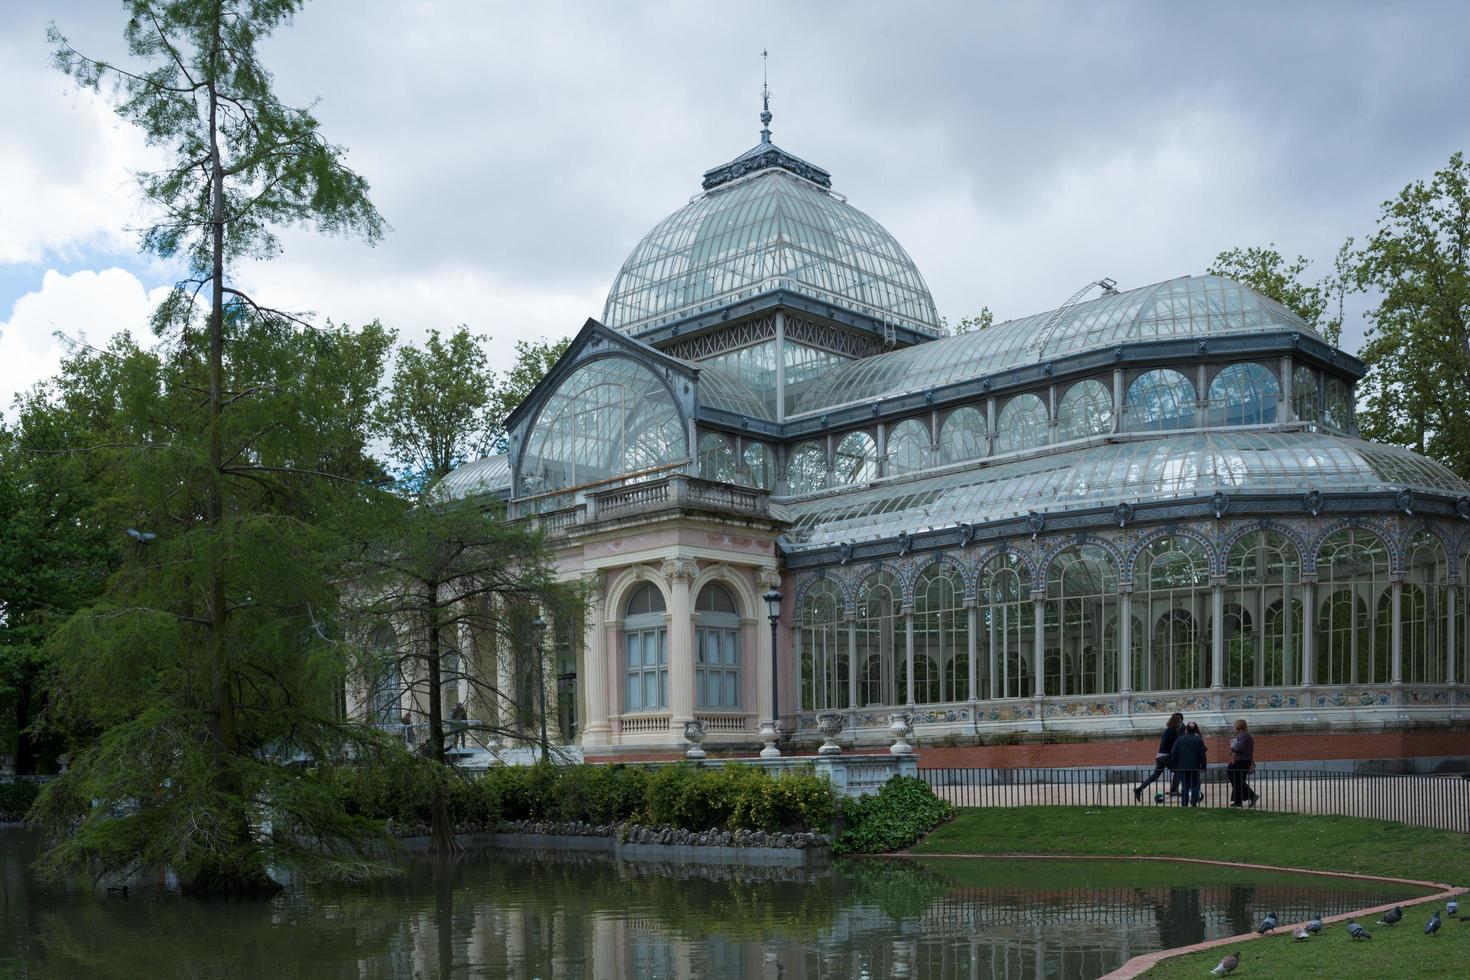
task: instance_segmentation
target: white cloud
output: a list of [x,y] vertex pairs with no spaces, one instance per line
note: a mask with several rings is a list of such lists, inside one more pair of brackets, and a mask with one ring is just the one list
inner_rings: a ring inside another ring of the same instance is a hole
[[131,273],[118,267],[99,271],[80,271],[67,276],[52,270],[45,274],[40,290],[25,294],[15,303],[7,320],[0,322],[0,406],[8,415],[14,396],[58,371],[65,347],[55,335],[59,333],[101,348],[116,334],[127,329],[143,343],[152,338],[148,331],[148,317],[167,292],[164,286],[150,291]]

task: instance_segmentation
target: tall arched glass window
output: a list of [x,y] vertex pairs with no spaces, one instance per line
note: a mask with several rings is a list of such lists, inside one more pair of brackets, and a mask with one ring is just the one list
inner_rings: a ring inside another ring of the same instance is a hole
[[1096,545],[1085,544],[1069,547],[1055,557],[1048,568],[1045,624],[1047,695],[1108,694],[1119,689],[1119,637],[1116,631],[1119,607],[1117,567],[1108,551]]
[[1208,623],[1212,604],[1207,551],[1196,539],[1179,535],[1170,535],[1152,542],[1139,557],[1135,571],[1134,609],[1142,611],[1147,629],[1139,690],[1173,690],[1209,686],[1209,644]]
[[722,434],[714,432],[706,432],[700,436],[698,446],[699,474],[703,479],[729,483],[734,482],[736,475],[736,457],[729,440]]
[[1418,532],[1411,539],[1407,554],[1406,574],[1401,596],[1402,656],[1402,678],[1405,683],[1445,683],[1447,679],[1448,625],[1448,563],[1441,543],[1436,536],[1427,532]]
[[941,425],[939,445],[942,465],[983,457],[986,451],[987,427],[984,414],[974,407],[964,406],[951,411]]
[[844,619],[843,599],[836,585],[828,581],[819,581],[804,595],[798,615],[801,650],[801,708],[821,710],[848,707],[849,673],[848,629]]
[[1315,422],[1320,421],[1321,405],[1321,393],[1316,373],[1304,365],[1296,365],[1292,373],[1292,390],[1293,412],[1297,420]]
[[[917,703],[927,703],[968,699],[968,612],[964,605],[964,587],[957,571],[945,565],[934,565],[924,571],[915,583],[914,616],[916,699]],[[936,667],[931,681],[921,688],[918,682],[923,675],[916,664],[922,655]]]
[[860,694],[862,702],[867,705],[893,705],[906,703],[906,690],[899,690],[900,666],[906,659],[906,632],[904,618],[901,611],[902,591],[898,580],[891,574],[880,571],[870,575],[861,582],[858,589],[856,631],[858,662],[862,670]]
[[525,496],[604,480],[689,458],[689,446],[683,419],[663,381],[645,366],[627,357],[603,357],[586,363],[572,372],[545,402],[531,425],[519,469],[517,496]]
[[[1303,611],[1300,586],[1300,559],[1294,544],[1283,534],[1272,531],[1254,531],[1237,540],[1227,556],[1226,581],[1225,685],[1235,687],[1295,685],[1300,677],[1298,666],[1302,649]],[[1233,622],[1229,609],[1237,610]]]
[[1339,433],[1346,434],[1351,430],[1351,399],[1347,385],[1337,378],[1329,378],[1326,383],[1323,410],[1323,422],[1329,428]]
[[1210,383],[1208,396],[1210,425],[1223,426],[1255,425],[1273,423],[1277,419],[1281,388],[1275,372],[1261,363],[1248,362],[1229,365],[1218,372]]
[[996,454],[1043,446],[1047,442],[1048,411],[1044,400],[1036,394],[1026,393],[1012,397],[1002,406],[997,419]]
[[1008,553],[994,556],[981,569],[977,595],[981,650],[988,651],[977,666],[982,696],[1012,698],[1032,695],[1029,685],[1035,616],[1031,598],[1032,582],[1029,567],[1020,556]]
[[1170,369],[1156,369],[1146,371],[1133,380],[1126,391],[1125,420],[1128,431],[1160,431],[1193,428],[1196,424],[1195,403],[1196,395],[1193,383],[1181,372]]
[[770,490],[775,486],[775,458],[770,446],[757,442],[746,443],[742,456],[743,467],[750,485],[761,489]]
[[664,596],[654,584],[645,582],[635,590],[625,606],[623,628],[625,660],[625,712],[659,711],[668,708],[668,647]]
[[1058,403],[1058,438],[1065,441],[1111,432],[1113,415],[1112,394],[1108,386],[1096,379],[1084,379],[1071,385]]
[[741,623],[737,605],[731,593],[723,584],[711,582],[700,591],[695,604],[695,686],[697,707],[714,710],[734,710],[740,707],[740,651]]
[[877,478],[877,453],[876,442],[870,434],[863,430],[847,433],[838,443],[834,459],[834,482],[837,486],[869,482]]
[[1391,665],[1387,628],[1379,629],[1376,621],[1381,598],[1389,592],[1389,557],[1385,545],[1371,532],[1356,528],[1339,531],[1323,542],[1317,554],[1319,613],[1316,620],[1316,683],[1331,684],[1388,683]]
[[926,468],[930,444],[929,426],[915,419],[907,419],[894,426],[888,433],[887,444],[888,475],[892,476],[915,472]]
[[826,487],[826,455],[823,446],[817,442],[807,442],[793,447],[788,458],[787,473],[787,483],[789,494],[796,495],[814,492]]

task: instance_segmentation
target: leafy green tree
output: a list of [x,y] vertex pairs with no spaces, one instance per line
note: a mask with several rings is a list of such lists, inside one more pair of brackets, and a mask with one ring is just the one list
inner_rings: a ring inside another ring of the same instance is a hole
[[1353,238],[1348,238],[1335,257],[1333,272],[1314,283],[1304,278],[1312,262],[1300,254],[1293,260],[1286,260],[1273,243],[1265,247],[1233,248],[1219,253],[1207,272],[1233,279],[1282,304],[1320,331],[1329,342],[1336,346],[1340,340],[1346,294],[1353,289],[1355,260],[1353,250]]
[[281,860],[349,876],[371,868],[364,855],[378,828],[347,816],[327,786],[288,765],[295,758],[327,766],[344,755],[372,753],[380,743],[341,716],[343,645],[334,633],[341,540],[352,536],[381,496],[368,488],[382,473],[367,453],[368,421],[390,339],[383,329],[314,328],[303,316],[271,307],[240,288],[234,274],[241,261],[277,255],[276,227],[295,224],[376,241],[385,229],[362,178],[344,166],[342,149],[325,141],[311,112],[280,102],[255,47],[299,10],[303,0],[127,0],[127,67],[82,55],[53,27],[56,65],[83,86],[112,92],[118,113],[170,154],[164,170],[141,175],[140,185],[158,217],[140,232],[143,250],[189,269],[153,317],[165,354],[118,377],[116,416],[82,447],[109,465],[140,538],[101,600],[77,612],[47,640],[58,660],[54,722],[70,731],[100,733],[78,743],[72,768],[39,802],[37,814],[61,832],[46,861],[52,871],[82,866],[101,872],[169,864],[189,892],[272,890],[267,866]]
[[510,370],[496,379],[491,402],[492,418],[492,445],[496,452],[504,452],[508,447],[507,434],[503,428],[503,420],[518,407],[568,349],[570,342],[568,337],[553,342],[543,338],[533,341],[517,341],[515,345],[516,360]]
[[966,334],[970,332],[988,329],[994,324],[994,315],[988,306],[983,306],[977,316],[961,318],[952,328],[952,335]]
[[485,455],[490,449],[493,430],[499,425],[492,409],[494,377],[483,348],[486,338],[475,336],[461,325],[446,339],[433,329],[422,347],[404,346],[397,351],[391,386],[375,411],[375,424],[387,443],[390,457],[405,472],[405,488],[417,491],[433,484],[457,466]]
[[1382,297],[1368,313],[1371,325],[1362,357],[1370,369],[1361,391],[1360,425],[1368,437],[1414,448],[1470,479],[1470,299],[1470,165],[1459,151],[1429,181],[1417,180],[1382,205],[1376,230],[1366,243],[1356,273],[1358,286]]

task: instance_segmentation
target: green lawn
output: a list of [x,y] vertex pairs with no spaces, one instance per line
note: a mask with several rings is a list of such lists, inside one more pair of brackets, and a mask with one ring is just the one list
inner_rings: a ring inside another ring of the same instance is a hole
[[[955,819],[912,848],[914,854],[1045,854],[1184,857],[1388,876],[1470,885],[1470,836],[1379,821],[1213,809],[1033,807],[958,810]],[[1407,910],[1404,921],[1393,929],[1364,922],[1374,936],[1371,942],[1350,942],[1343,923],[1333,923],[1317,938],[1300,944],[1284,935],[1241,943],[1242,964],[1233,976],[1249,978],[1422,978],[1470,976],[1470,926],[1447,918],[1439,937],[1424,937],[1422,930],[1432,908],[1425,906]],[[1225,952],[1214,950],[1168,960],[1145,974],[1151,980],[1179,977],[1206,977]]]

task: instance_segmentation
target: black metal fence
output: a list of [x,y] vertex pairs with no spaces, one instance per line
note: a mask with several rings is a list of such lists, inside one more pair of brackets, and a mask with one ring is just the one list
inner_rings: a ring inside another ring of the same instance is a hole
[[[1258,769],[1246,776],[1245,807],[1254,795],[1254,808],[1263,811],[1348,816],[1386,820],[1470,834],[1470,779],[1459,775],[1397,775],[1311,769]],[[1090,807],[1180,805],[1188,774],[1166,771],[1140,794],[1134,791],[1154,772],[1153,768],[922,768],[919,774],[937,793],[960,807],[1014,807],[1040,805],[1069,805]],[[1200,806],[1228,806],[1233,798],[1230,775],[1223,766],[1200,771]]]

